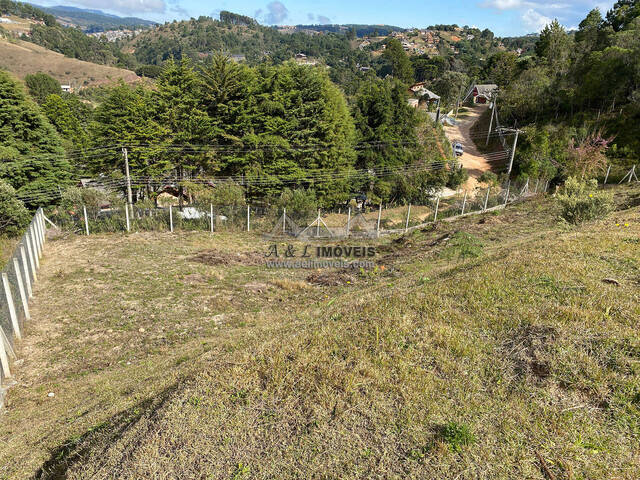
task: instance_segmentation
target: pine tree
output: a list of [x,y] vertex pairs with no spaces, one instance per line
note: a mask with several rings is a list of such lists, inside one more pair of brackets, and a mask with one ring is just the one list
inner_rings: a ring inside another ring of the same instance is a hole
[[20,84],[5,72],[0,71],[0,178],[4,178],[15,188],[19,197],[24,198],[26,204],[33,207],[48,204],[60,186],[67,184],[71,177],[71,168],[64,155],[61,138],[34,102],[28,98]]

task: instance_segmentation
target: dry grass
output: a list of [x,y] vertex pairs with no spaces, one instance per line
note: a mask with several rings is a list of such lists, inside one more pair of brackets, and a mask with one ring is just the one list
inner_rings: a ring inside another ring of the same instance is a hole
[[28,74],[43,72],[50,75],[62,84],[69,84],[76,88],[101,85],[114,82],[121,79],[128,83],[139,81],[139,77],[133,72],[128,70],[96,64],[66,57],[61,54],[31,43],[18,40],[9,40],[0,38],[0,69],[7,70],[22,80]]
[[[19,351],[25,363],[16,369],[19,384],[8,393],[9,406],[0,425],[0,478],[27,478],[40,468],[42,478],[438,478],[485,479],[544,478],[539,455],[557,479],[634,479],[639,469],[640,399],[638,322],[640,274],[640,207],[620,210],[604,220],[569,229],[558,224],[551,200],[537,199],[495,214],[467,218],[380,242],[377,263],[388,268],[357,274],[355,282],[321,285],[309,282],[309,271],[269,270],[260,265],[193,262],[199,252],[248,256],[264,251],[268,245],[256,237],[227,234],[145,234],[78,237],[48,244],[29,326]],[[620,286],[601,281],[615,277]]]

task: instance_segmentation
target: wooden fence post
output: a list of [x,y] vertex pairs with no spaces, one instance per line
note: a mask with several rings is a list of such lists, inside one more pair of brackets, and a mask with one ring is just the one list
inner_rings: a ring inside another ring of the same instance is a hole
[[13,259],[14,268],[18,284],[19,292],[26,320],[30,320],[31,319],[29,310],[28,306],[28,302],[25,291],[25,287],[23,281],[20,269],[18,260],[15,256]]
[[21,256],[23,269],[24,277],[26,281],[26,285],[29,299],[33,297],[30,277],[29,276],[28,263],[24,245],[20,245]]
[[15,307],[13,300],[8,277],[7,273],[2,272],[2,280],[6,299],[9,311],[11,322],[15,337],[19,340],[21,339],[21,335]]

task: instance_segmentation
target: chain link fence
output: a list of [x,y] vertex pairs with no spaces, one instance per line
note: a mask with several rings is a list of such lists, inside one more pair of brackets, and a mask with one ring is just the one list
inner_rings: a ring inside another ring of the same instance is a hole
[[15,359],[15,340],[21,339],[25,323],[30,320],[29,301],[32,296],[33,285],[36,280],[45,239],[45,221],[43,211],[39,209],[1,272],[2,284],[0,295],[0,408],[3,403],[3,392],[2,387],[7,385],[11,376],[10,362]]

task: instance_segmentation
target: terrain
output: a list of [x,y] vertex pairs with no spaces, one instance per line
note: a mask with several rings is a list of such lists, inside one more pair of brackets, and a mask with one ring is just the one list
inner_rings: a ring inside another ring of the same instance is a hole
[[46,246],[29,323],[17,353],[21,359],[0,426],[0,478],[346,478],[546,478],[633,479],[639,468],[640,403],[638,321],[640,314],[640,189],[634,184],[614,189],[618,209],[604,219],[573,228],[559,222],[553,198],[545,196],[511,206],[504,211],[442,223],[400,237],[379,239],[375,271],[268,270],[262,264],[270,242],[248,234],[143,233],[52,238]]
[[140,27],[150,27],[156,25],[156,22],[151,21],[135,17],[121,17],[114,15],[105,13],[99,10],[88,9],[66,6],[57,6],[49,7],[35,6],[45,12],[55,16],[58,21],[66,25],[79,27],[88,32],[92,32],[123,28]]
[[129,70],[88,62],[68,57],[35,44],[19,40],[8,40],[0,37],[0,68],[10,72],[22,80],[28,74],[43,72],[50,75],[62,84],[68,84],[76,89],[88,86],[94,86],[113,83],[120,79],[128,83],[136,82],[139,78],[135,73]]

